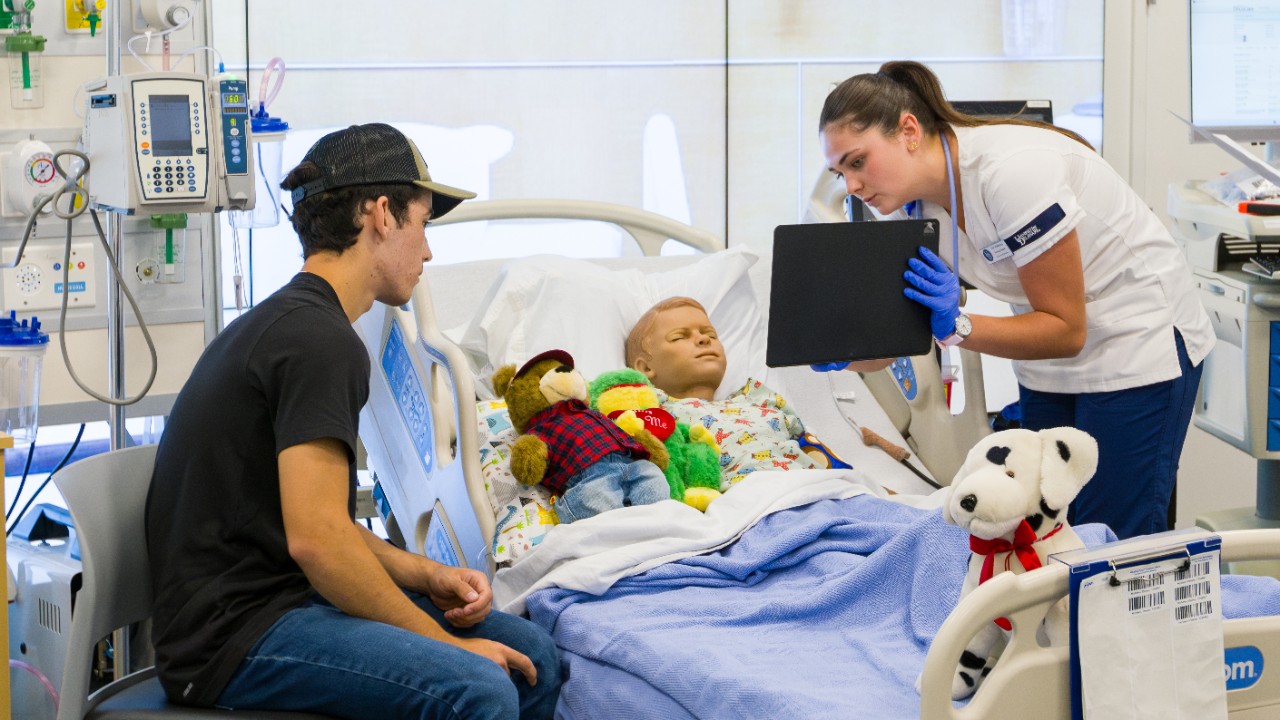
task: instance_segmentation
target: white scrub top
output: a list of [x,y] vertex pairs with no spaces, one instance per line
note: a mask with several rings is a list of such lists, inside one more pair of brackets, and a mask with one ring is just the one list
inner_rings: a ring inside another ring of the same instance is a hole
[[[1011,305],[1018,315],[1032,310],[1018,278],[1017,268],[1033,261],[1073,229],[1077,230],[1083,265],[1087,328],[1086,344],[1076,357],[1012,362],[1019,383],[1036,391],[1070,393],[1103,392],[1139,387],[1181,376],[1173,329],[1181,331],[1191,363],[1198,365],[1213,347],[1215,335],[1192,280],[1190,269],[1171,235],[1142,200],[1097,153],[1070,138],[1047,129],[1005,124],[969,128],[955,126],[966,229],[959,234],[959,274],[964,281]],[[942,207],[925,202],[923,215],[941,218],[940,254],[953,268],[950,220]]]

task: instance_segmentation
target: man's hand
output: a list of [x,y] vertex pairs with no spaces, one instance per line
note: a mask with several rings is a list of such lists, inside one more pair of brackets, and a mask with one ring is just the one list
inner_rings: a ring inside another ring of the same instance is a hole
[[456,645],[466,650],[491,660],[500,666],[510,675],[512,670],[518,671],[523,675],[530,686],[537,685],[537,672],[531,660],[526,656],[502,644],[485,639],[475,638],[455,640]]
[[491,610],[492,592],[485,575],[477,570],[460,568],[438,564],[427,576],[424,590],[433,603],[442,610],[447,621],[455,627],[471,627],[482,621]]

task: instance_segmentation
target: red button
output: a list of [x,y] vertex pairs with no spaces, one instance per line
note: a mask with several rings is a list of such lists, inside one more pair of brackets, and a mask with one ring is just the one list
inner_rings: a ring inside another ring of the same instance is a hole
[[81,261],[77,263],[77,269],[83,270],[85,267],[85,262]]

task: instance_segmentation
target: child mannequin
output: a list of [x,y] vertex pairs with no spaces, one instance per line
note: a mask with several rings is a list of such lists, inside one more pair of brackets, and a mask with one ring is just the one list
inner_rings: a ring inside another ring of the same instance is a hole
[[722,491],[754,471],[816,468],[820,467],[801,448],[798,440],[804,433],[803,423],[782,397],[754,378],[722,400],[713,397],[725,374],[726,360],[724,348],[703,306],[692,298],[674,297],[661,301],[645,312],[627,337],[625,349],[627,365],[646,375],[658,390],[662,406],[683,422],[702,425],[712,432],[721,449]]

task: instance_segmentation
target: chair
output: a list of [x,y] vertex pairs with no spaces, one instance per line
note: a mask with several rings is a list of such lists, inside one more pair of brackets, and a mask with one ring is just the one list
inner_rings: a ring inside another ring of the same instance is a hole
[[156,445],[143,445],[90,457],[65,467],[53,477],[68,506],[81,547],[82,585],[73,608],[57,720],[117,719],[158,720],[185,720],[234,717],[246,720],[327,720],[322,716],[304,713],[229,711],[181,706],[168,703],[153,667],[123,677],[88,695],[93,647],[114,630],[149,618],[152,608],[151,582],[145,542],[144,509],[156,454]]

